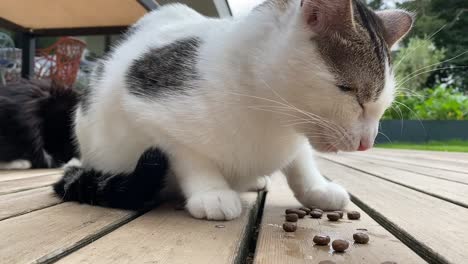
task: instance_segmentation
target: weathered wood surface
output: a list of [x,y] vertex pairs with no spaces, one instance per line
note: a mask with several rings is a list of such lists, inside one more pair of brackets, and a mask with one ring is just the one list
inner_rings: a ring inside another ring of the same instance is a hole
[[[425,263],[422,259],[391,234],[374,221],[365,213],[352,204],[347,209],[361,211],[361,219],[352,221],[345,217],[337,222],[329,222],[325,215],[320,219],[313,219],[307,216],[298,221],[298,230],[293,233],[285,233],[282,228],[284,221],[284,211],[288,208],[299,208],[299,204],[287,186],[284,177],[276,177],[273,182],[271,190],[267,195],[260,230],[254,263],[258,264],[313,263],[324,263],[328,260],[333,262],[327,263],[381,263],[387,261],[392,261],[398,263]],[[341,238],[350,241],[350,248],[344,253],[334,253],[330,246],[316,246],[313,242],[313,237],[318,234],[329,235],[333,239]],[[356,232],[366,232],[371,237],[368,245],[354,245],[352,235]],[[365,229],[366,231],[357,229]]]
[[22,191],[48,186],[52,184],[58,180],[61,176],[61,172],[57,173],[36,176],[4,181],[0,182],[0,195]]
[[[466,223],[468,216],[468,154],[376,149],[368,152],[325,155],[325,159],[319,159],[321,170],[325,176],[342,184],[353,196],[354,203],[347,208],[360,211],[363,217],[358,221],[342,220],[338,223],[331,223],[325,218],[321,220],[305,219],[300,221],[298,232],[286,235],[280,227],[284,220],[284,209],[299,206],[283,179],[275,180],[263,207],[256,193],[243,194],[244,214],[237,220],[226,222],[214,222],[193,219],[184,210],[174,210],[173,205],[167,204],[144,214],[134,212],[62,202],[52,192],[50,185],[61,176],[62,170],[0,171],[0,263],[48,263],[56,261],[63,263],[244,263],[247,253],[255,256],[254,263],[320,263],[329,260],[339,263],[383,263],[390,260],[399,263],[422,263],[423,259],[435,263],[465,263],[468,258],[468,229]],[[313,246],[313,235],[321,233],[350,240],[357,229],[366,229],[372,241],[367,245],[354,245],[344,254],[333,253],[330,248]],[[263,219],[257,227],[255,219],[259,212],[263,212]],[[258,242],[254,252],[248,252],[254,248],[248,246],[254,241]],[[254,230],[260,227],[260,233],[256,241]]]
[[191,217],[183,210],[175,210],[173,206],[165,206],[156,209],[138,218],[108,235],[62,259],[58,263],[136,263],[168,263],[175,264],[198,263],[240,263],[240,258],[244,257],[242,251],[246,251],[247,244],[259,206],[257,193],[246,193],[242,195],[243,207],[242,217],[227,222],[198,220]]
[[419,167],[433,168],[440,169],[448,171],[463,173],[467,173],[467,166],[465,163],[446,161],[429,160],[420,158],[412,157],[411,154],[403,155],[399,155],[401,156],[396,155],[390,156],[383,153],[371,152],[363,152],[361,153],[353,153],[352,155],[387,161],[398,163],[411,165],[415,165]]
[[417,173],[405,171],[392,167],[385,167],[362,160],[356,160],[344,155],[323,155],[323,157],[338,164],[346,166],[355,170],[361,171],[380,178],[397,183],[404,186],[423,192],[457,204],[468,208],[468,185],[458,183],[428,176]]
[[356,160],[364,161],[368,163],[375,164],[379,166],[384,170],[388,167],[415,173],[421,174],[423,175],[455,182],[463,184],[468,184],[468,169],[466,173],[447,171],[442,169],[422,167],[420,166],[409,164],[404,164],[396,162],[391,161],[387,161],[370,157],[364,157],[359,155],[340,153],[340,156]]
[[0,254],[2,263],[23,263],[46,262],[52,260],[78,248],[84,244],[91,242],[100,236],[126,222],[134,216],[134,212],[125,211],[72,203],[64,203],[55,206],[36,211],[30,213],[0,221]]
[[15,193],[7,194],[0,196],[0,220],[16,216],[55,205],[61,202],[61,200],[53,194],[52,188],[48,187],[44,187]]
[[468,228],[466,228],[466,219],[468,219],[468,209],[446,201],[370,175],[323,159],[319,163],[321,170],[325,176],[343,185],[354,196],[359,206],[369,212],[387,228],[391,230],[403,241],[427,260],[445,263],[464,263],[468,257]]

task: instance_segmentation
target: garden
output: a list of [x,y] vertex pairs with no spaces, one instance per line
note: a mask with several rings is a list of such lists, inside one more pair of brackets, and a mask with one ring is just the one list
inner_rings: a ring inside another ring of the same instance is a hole
[[[414,11],[416,15],[416,22],[410,34],[393,53],[397,89],[395,102],[385,114],[381,124],[381,131],[377,139],[379,147],[425,149],[449,151],[468,151],[467,143],[468,137],[468,39],[467,31],[468,23],[468,2],[463,0],[418,0],[414,1],[403,1],[395,6],[404,9]],[[388,1],[374,0],[369,3],[374,9],[384,9],[388,7]]]

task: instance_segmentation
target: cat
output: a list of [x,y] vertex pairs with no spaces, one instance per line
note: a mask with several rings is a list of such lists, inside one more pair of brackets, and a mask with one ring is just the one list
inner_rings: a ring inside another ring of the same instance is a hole
[[72,134],[72,114],[78,103],[79,93],[72,89],[64,89],[57,87],[53,87],[46,81],[24,79],[17,83],[9,84],[0,88],[0,169],[54,168],[60,166],[75,156],[76,152]]
[[379,119],[394,98],[394,82],[389,49],[408,33],[413,23],[413,15],[403,10],[373,11],[357,0],[267,0],[244,17],[217,19],[205,17],[183,4],[166,5],[144,16],[129,31],[126,37],[94,71],[92,85],[76,111],[75,130],[83,166],[67,168],[64,176],[54,187],[57,194],[64,199],[99,205],[136,209],[163,199],[170,190],[180,190],[186,200],[186,208],[193,217],[214,220],[229,220],[240,216],[242,208],[238,192],[251,188],[263,177],[282,170],[297,199],[304,205],[334,210],[346,207],[350,197],[341,185],[326,180],[320,173],[314,160],[314,151],[328,152],[366,150],[372,146],[377,133]]

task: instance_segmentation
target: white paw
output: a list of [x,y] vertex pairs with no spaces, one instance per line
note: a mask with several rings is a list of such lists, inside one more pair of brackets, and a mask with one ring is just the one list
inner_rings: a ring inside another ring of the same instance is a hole
[[240,215],[242,210],[242,206],[239,195],[235,192],[231,190],[215,190],[211,191],[203,192],[192,195],[187,201],[186,207],[189,212],[193,217],[198,218],[204,218],[210,220],[230,220],[236,218]]
[[322,187],[310,189],[305,191],[303,195],[296,198],[305,206],[317,206],[324,210],[336,210],[343,209],[348,204],[350,200],[349,195],[344,188],[337,184],[332,182],[330,182]]
[[257,179],[256,186],[256,190],[254,191],[259,191],[263,190],[265,191],[269,191],[271,185],[271,181],[269,176],[262,176]]
[[62,169],[65,169],[69,167],[81,167],[82,165],[82,164],[78,158],[73,158],[71,159],[67,162],[67,163],[62,166]]
[[3,163],[4,162],[0,163],[0,169],[11,170],[16,169],[20,170],[23,169],[27,169],[31,168],[32,165],[30,161],[26,160],[15,160],[15,161]]

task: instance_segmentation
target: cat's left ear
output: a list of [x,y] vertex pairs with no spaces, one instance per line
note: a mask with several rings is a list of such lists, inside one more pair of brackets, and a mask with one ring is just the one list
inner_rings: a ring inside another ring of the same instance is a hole
[[318,34],[332,34],[338,32],[343,32],[354,27],[352,0],[301,0],[301,11],[304,21],[312,31]]
[[377,11],[376,13],[383,23],[384,29],[383,35],[386,42],[389,47],[393,46],[395,44],[405,36],[410,30],[413,24],[414,18],[413,14],[403,10],[387,10],[383,11]]

